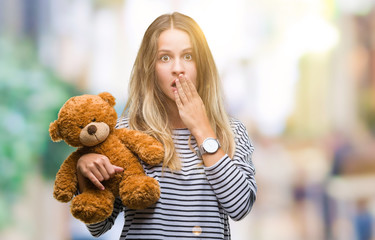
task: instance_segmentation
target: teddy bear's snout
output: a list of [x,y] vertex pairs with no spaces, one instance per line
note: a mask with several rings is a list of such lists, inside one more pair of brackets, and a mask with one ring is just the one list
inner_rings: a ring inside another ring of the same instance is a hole
[[97,127],[94,125],[90,125],[87,130],[87,132],[91,135],[95,134],[97,131]]
[[81,130],[80,137],[80,142],[85,146],[93,146],[98,144],[104,141],[108,136],[110,132],[110,128],[109,127],[106,123],[102,122],[92,122],[89,124]]

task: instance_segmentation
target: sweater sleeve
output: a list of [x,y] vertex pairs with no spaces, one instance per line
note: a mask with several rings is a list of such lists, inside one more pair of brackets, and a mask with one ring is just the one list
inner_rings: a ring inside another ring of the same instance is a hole
[[86,225],[88,229],[92,236],[97,237],[101,236],[103,234],[109,230],[111,229],[114,224],[115,220],[120,212],[123,210],[123,207],[121,199],[118,197],[115,199],[114,208],[111,216],[105,220],[101,222],[93,224],[88,224]]
[[233,159],[230,159],[228,155],[226,155],[214,165],[205,168],[206,175],[222,207],[233,220],[238,221],[245,217],[250,211],[256,199],[257,186],[254,175],[255,175],[255,169],[252,160],[252,155],[254,148],[248,136],[245,126],[237,121],[233,123],[235,125],[234,129],[236,148]]

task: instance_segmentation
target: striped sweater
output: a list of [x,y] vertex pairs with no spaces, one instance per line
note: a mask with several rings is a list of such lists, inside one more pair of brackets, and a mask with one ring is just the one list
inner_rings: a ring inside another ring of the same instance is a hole
[[[226,155],[211,167],[205,167],[203,163],[189,147],[188,143],[190,134],[189,129],[179,129],[173,130],[173,138],[177,152],[181,160],[182,166],[180,171],[169,172],[166,168],[162,173],[162,165],[153,166],[143,165],[146,174],[158,180],[161,190],[161,196],[156,204],[144,210],[132,210],[123,206],[120,199],[116,199],[112,215],[105,221],[87,226],[91,234],[97,237],[109,230],[113,225],[116,218],[120,211],[124,211],[125,221],[120,240],[131,239],[180,239],[230,239],[228,216],[236,221],[245,217],[250,211],[256,198],[257,185],[254,177],[255,171],[251,158],[254,149],[243,124],[237,120],[232,119],[231,125],[235,134],[236,150],[232,160]],[[122,117],[118,123],[118,128],[128,127],[128,119]],[[191,137],[191,145],[196,151],[198,147],[194,137]]]

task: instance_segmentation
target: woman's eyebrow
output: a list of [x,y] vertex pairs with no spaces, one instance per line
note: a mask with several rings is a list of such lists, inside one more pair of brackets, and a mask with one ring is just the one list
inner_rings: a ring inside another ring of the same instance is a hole
[[190,47],[185,49],[181,52],[191,52],[192,50],[192,48]]
[[[157,53],[162,53],[160,52],[164,53],[168,53],[173,51],[166,49],[161,49],[157,51],[159,52]],[[192,51],[192,48],[188,47],[190,48],[186,48],[181,51],[182,52],[188,52]]]
[[158,50],[158,54],[159,53],[163,52],[161,53],[167,53],[172,52],[170,50],[162,49]]

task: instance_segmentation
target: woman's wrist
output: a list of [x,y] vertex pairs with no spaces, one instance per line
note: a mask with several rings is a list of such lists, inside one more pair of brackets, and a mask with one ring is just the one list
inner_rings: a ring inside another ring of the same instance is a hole
[[217,138],[215,133],[210,125],[206,126],[203,127],[199,128],[198,128],[193,131],[192,130],[192,134],[195,138],[197,142],[198,146],[200,146],[203,142],[206,139],[210,137],[215,139]]

